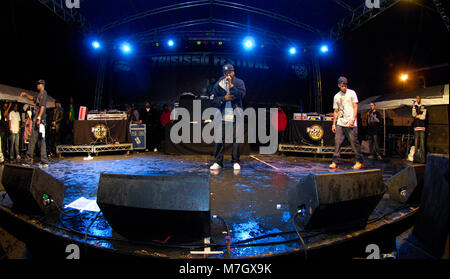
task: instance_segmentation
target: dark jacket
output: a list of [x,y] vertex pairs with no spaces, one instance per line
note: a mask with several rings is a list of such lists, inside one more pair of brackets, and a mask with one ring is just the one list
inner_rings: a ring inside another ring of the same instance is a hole
[[53,113],[51,121],[54,122],[55,122],[55,128],[56,132],[58,132],[60,131],[63,118],[63,110],[60,108],[55,108],[53,111]]
[[[227,92],[224,86],[225,82],[225,78],[223,75],[215,84],[211,94],[213,97],[213,102],[216,108],[221,109],[222,113],[225,108],[226,103],[225,96]],[[240,79],[236,77],[233,77],[232,82],[234,86],[229,89],[230,93],[235,98],[231,102],[233,109],[237,107],[243,108],[242,101],[246,94],[246,90],[244,82]]]
[[145,124],[149,127],[156,127],[160,125],[160,115],[159,111],[152,107],[147,113],[147,110],[144,108],[140,113],[140,120],[142,120],[143,124]]
[[412,116],[414,117],[413,126],[415,128],[422,127],[420,128],[425,128],[426,126],[426,115],[427,111],[424,105],[416,105],[412,107],[414,108],[414,107],[416,108],[415,113],[413,109],[412,112]]

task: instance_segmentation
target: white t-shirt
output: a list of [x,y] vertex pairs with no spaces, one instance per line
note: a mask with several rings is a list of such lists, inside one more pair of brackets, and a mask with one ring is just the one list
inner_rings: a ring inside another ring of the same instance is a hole
[[[346,93],[340,91],[334,96],[333,109],[338,110],[338,118],[336,123],[338,126],[347,127],[349,126],[349,123],[353,118],[354,111],[353,106],[354,103],[358,103],[358,99],[355,91],[347,88]],[[354,127],[358,126],[357,125],[357,119],[354,119]]]
[[13,134],[15,134],[19,133],[20,129],[20,122],[21,120],[20,113],[15,111],[11,111],[9,114],[9,118],[11,129]]

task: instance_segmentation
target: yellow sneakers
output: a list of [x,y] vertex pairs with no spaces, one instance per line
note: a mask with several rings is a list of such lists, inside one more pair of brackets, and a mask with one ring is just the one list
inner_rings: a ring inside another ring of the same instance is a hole
[[353,170],[360,170],[363,166],[363,164],[359,162],[355,162],[357,163],[353,166]]

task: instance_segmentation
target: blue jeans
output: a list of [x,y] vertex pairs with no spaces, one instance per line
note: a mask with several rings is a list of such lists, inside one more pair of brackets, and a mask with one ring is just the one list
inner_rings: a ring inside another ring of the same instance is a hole
[[19,150],[19,134],[17,133],[15,133],[10,135],[10,153],[9,155],[11,159],[15,159],[14,158],[19,156],[20,155]]
[[358,134],[357,127],[348,127],[336,126],[335,143],[335,151],[333,154],[333,163],[340,164],[340,158],[341,148],[345,138],[347,138],[356,156],[356,161],[362,163],[363,163],[363,156],[362,156],[360,144],[358,140]]

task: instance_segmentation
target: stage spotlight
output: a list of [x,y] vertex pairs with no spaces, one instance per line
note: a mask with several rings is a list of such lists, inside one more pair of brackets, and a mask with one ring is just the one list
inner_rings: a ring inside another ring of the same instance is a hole
[[408,74],[401,74],[400,76],[400,80],[404,82],[408,80],[409,77]]
[[330,50],[329,49],[327,45],[323,45],[320,47],[320,50],[322,53],[326,53]]
[[101,48],[101,44],[97,41],[93,41],[92,44],[91,44],[94,49],[98,49]]
[[168,40],[167,44],[169,47],[173,47],[174,45],[174,41],[172,40]]
[[243,42],[244,48],[248,50],[252,49],[255,45],[255,43],[254,39],[250,37],[246,37]]
[[197,45],[201,45],[201,41],[197,41]]
[[289,47],[289,54],[291,55],[295,55],[297,50],[296,49],[295,47],[291,47],[290,49]]
[[221,41],[219,41],[218,44],[221,45],[224,43]]
[[125,54],[130,54],[132,50],[132,48],[130,44],[125,42],[126,43],[122,43],[120,46],[120,50]]

